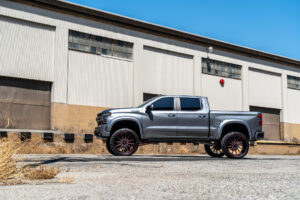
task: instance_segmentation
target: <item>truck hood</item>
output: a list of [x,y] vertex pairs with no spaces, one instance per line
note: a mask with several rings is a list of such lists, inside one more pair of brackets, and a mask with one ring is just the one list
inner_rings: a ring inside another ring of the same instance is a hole
[[115,109],[110,109],[104,110],[101,112],[97,114],[105,114],[110,112],[113,113],[125,113],[134,112],[138,112],[141,110],[138,108],[113,108]]

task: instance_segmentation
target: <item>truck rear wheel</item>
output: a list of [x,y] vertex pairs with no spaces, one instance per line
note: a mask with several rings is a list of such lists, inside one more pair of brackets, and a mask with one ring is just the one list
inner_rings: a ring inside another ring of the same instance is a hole
[[116,130],[111,136],[109,142],[110,147],[113,155],[122,156],[129,156],[133,154],[137,151],[139,144],[139,139],[137,135],[133,130],[126,128],[121,128],[123,129]]
[[220,157],[224,156],[224,153],[222,152],[222,148],[218,146],[214,145],[209,145],[205,144],[204,146],[206,153],[212,157]]
[[237,132],[230,132],[223,137],[221,141],[221,145],[223,153],[229,158],[240,159],[238,158],[243,158],[248,153],[249,147],[249,142],[247,138],[243,133]]

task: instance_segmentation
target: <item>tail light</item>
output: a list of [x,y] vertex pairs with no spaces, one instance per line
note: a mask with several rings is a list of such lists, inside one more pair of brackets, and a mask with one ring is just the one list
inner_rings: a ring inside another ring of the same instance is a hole
[[259,122],[259,126],[262,127],[262,122],[263,124],[262,119],[262,114],[260,113],[256,116],[260,118]]

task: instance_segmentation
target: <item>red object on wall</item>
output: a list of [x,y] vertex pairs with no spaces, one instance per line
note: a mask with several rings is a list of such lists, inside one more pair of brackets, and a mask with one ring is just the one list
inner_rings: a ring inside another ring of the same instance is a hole
[[225,81],[224,79],[220,79],[220,81],[219,81],[222,86],[224,85]]

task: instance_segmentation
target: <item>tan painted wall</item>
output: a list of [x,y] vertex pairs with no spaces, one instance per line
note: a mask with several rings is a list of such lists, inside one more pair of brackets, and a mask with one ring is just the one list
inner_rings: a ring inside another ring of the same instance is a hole
[[64,132],[77,134],[80,133],[93,134],[94,130],[96,126],[96,117],[97,113],[108,108],[90,106],[86,106],[74,105],[58,103],[52,103],[51,106],[51,129]]
[[281,123],[281,133],[282,137],[285,141],[294,142],[300,142],[300,124],[288,123]]

